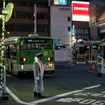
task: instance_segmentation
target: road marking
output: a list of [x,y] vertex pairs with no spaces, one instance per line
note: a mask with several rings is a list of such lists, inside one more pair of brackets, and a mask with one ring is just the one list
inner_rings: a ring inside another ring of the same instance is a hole
[[91,86],[83,88],[83,90],[96,88],[101,86],[101,84],[99,84],[97,85]]
[[69,92],[61,94],[54,96],[44,99],[43,99],[36,101],[31,102],[32,104],[36,103],[40,103],[48,101],[62,97],[76,93],[81,92],[86,90],[77,90],[75,91]]
[[28,105],[36,105],[36,104],[48,101],[62,97],[76,93],[81,92],[82,92],[88,89],[88,90],[91,89],[96,88],[101,86],[101,84],[96,85],[87,87],[86,87],[81,90],[77,90],[65,93],[54,96],[43,99],[37,100],[38,101],[34,101],[27,103],[29,102],[25,102],[19,99],[7,86],[6,89],[9,95],[10,94],[15,100],[15,101],[21,104]]
[[15,99],[15,101],[21,104],[28,105],[28,103],[21,101],[11,90],[7,87],[6,86],[6,90],[8,93],[9,94]]
[[79,98],[61,98],[59,99],[55,102],[62,103],[72,103],[70,102],[77,103],[83,105],[105,105],[105,100],[99,100],[93,99],[89,98],[91,99]]

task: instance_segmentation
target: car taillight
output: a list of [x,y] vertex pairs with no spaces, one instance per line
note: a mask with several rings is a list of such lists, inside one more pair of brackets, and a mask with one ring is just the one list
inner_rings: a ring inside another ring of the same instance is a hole
[[48,57],[48,61],[51,61],[51,59],[52,58]]
[[23,58],[23,61],[26,62],[26,58]]
[[47,60],[49,61],[53,61],[53,58],[52,57],[48,57]]

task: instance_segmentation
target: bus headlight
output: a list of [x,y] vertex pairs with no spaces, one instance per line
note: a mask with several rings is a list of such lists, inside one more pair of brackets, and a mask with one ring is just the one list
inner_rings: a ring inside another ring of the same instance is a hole
[[48,67],[52,67],[53,66],[52,63],[48,63]]
[[52,68],[53,66],[53,64],[51,63],[46,63],[46,68]]

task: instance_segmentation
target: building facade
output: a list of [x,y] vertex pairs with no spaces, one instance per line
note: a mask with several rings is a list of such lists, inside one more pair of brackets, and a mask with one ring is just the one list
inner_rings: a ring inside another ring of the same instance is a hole
[[[39,34],[39,36],[50,36],[54,38],[55,43],[62,45],[70,45],[71,26],[71,13],[70,0],[8,0],[7,2],[6,0],[6,5],[8,2],[12,2],[14,4],[14,8],[12,16],[10,20],[6,23],[5,32],[5,38],[15,36],[27,36],[27,35],[35,33]],[[2,9],[2,1],[0,1],[0,12]],[[1,21],[0,20],[0,25],[2,25]],[[2,31],[1,29],[0,33],[0,35]],[[55,23],[55,27],[54,25]],[[0,37],[1,39],[1,35]]]
[[72,1],[72,25],[76,26],[75,27],[75,36],[76,40],[81,39],[85,40],[89,40],[90,39],[89,24],[89,2],[83,1]]
[[75,24],[75,36],[76,40],[82,39],[85,40],[90,40],[90,33],[89,26],[89,22],[81,22],[77,21],[79,22],[73,21],[72,24]]
[[[82,39],[86,40],[89,39],[89,24],[88,22],[72,21],[72,17],[71,0],[9,0],[5,3],[11,2],[14,4],[14,8],[13,13],[11,18],[6,24],[5,34],[5,38],[15,36],[26,36],[30,34],[36,33],[40,35],[38,36],[49,36],[53,37],[56,44],[59,45],[63,46],[64,45],[71,45],[72,41],[71,42],[73,24],[75,24],[75,38],[78,39]],[[1,39],[2,25],[1,27],[2,23],[0,20],[0,37]],[[0,1],[0,13],[2,9],[2,1]]]
[[54,41],[55,42],[57,46],[70,46],[71,44],[71,39],[72,35],[71,37],[72,33],[71,31],[72,29],[71,11],[71,7],[59,6],[51,6],[50,9],[50,17],[51,15],[50,22],[50,28],[51,32],[50,30],[51,37],[53,37]]
[[[34,32],[34,23],[35,19],[34,14],[34,4],[38,5],[37,6],[37,12],[36,10],[37,14],[36,16],[37,20],[37,28],[36,26],[37,30],[37,33],[41,36],[49,36],[50,32],[50,25],[49,21],[50,17],[49,13],[48,0],[8,0],[7,2],[6,0],[6,5],[9,1],[10,2],[14,4],[14,8],[12,16],[10,20],[6,23],[5,28],[6,26],[5,35],[5,39],[6,37],[19,36],[26,36],[30,34],[33,34]],[[2,9],[2,1],[0,1],[0,13]],[[2,23],[0,20],[0,27]],[[1,31],[0,29],[0,35],[1,34]],[[0,36],[1,39],[1,35]],[[1,27],[0,28],[1,29]]]
[[90,1],[90,24],[89,22],[90,30],[90,35],[92,40],[100,40],[105,38],[105,0],[92,0],[94,1]]
[[51,0],[50,3],[50,35],[54,40],[56,46],[66,46],[70,47],[71,45],[71,37],[72,37],[71,35],[72,31],[71,33],[72,28],[72,24],[71,13],[71,9],[70,0]]

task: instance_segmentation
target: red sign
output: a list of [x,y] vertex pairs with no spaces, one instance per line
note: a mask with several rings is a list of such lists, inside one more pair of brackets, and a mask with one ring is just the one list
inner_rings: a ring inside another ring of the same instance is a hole
[[87,21],[88,23],[89,19],[89,2],[76,1],[72,1],[72,21]]
[[58,4],[58,0],[54,0],[54,4]]
[[83,4],[77,3],[73,3],[73,15],[83,15],[81,16],[85,15],[83,16],[89,16],[89,4]]

